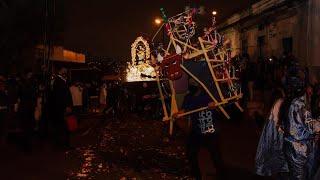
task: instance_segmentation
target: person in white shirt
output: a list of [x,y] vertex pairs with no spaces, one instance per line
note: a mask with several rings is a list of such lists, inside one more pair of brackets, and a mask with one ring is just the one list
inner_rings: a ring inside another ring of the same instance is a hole
[[105,83],[104,82],[100,88],[100,94],[99,101],[101,106],[106,106],[107,100],[107,84]]
[[79,113],[81,112],[83,104],[83,99],[82,97],[83,89],[80,84],[79,82],[74,82],[70,88],[69,87],[72,98],[74,112]]
[[105,83],[104,82],[100,88],[99,102],[100,104],[101,112],[104,112],[107,105],[107,84]]

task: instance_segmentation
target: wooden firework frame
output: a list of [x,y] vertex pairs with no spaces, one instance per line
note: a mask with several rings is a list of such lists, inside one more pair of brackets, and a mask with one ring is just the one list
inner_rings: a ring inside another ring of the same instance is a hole
[[[190,39],[181,40],[176,37],[174,32],[169,30],[169,36],[170,40],[167,49],[165,50],[165,54],[168,55],[172,54],[172,50],[177,52],[177,48],[182,50],[183,57],[183,61],[187,61],[195,58],[199,58],[204,59],[208,66],[211,76],[213,82],[218,93],[218,98],[213,95],[205,84],[195,75],[191,72],[183,64],[180,64],[180,68],[198,83],[205,91],[209,96],[216,106],[224,115],[227,119],[231,119],[229,115],[225,110],[223,106],[227,104],[233,103],[237,106],[239,110],[243,112],[242,108],[238,102],[238,100],[242,98],[241,88],[235,90],[235,85],[234,81],[239,80],[235,75],[234,70],[232,74],[229,66],[228,66],[226,62],[231,60],[231,54],[227,52],[232,50],[226,48],[226,44],[222,44],[218,47],[217,41],[217,37],[222,38],[217,32],[215,25],[215,17],[213,23],[214,28],[210,28],[211,32],[207,33],[205,38],[199,37],[198,40],[198,47],[191,45]],[[170,121],[170,127],[169,132],[171,136],[173,132],[174,114],[178,113],[179,111],[176,100],[176,92],[174,88],[172,80],[168,79],[171,91],[171,109],[169,115],[168,110],[165,104],[165,100],[161,86],[161,68],[158,66],[156,66],[156,71],[157,75],[156,78],[160,94],[164,115],[163,121]],[[209,108],[208,106],[203,107],[179,114],[177,118],[185,116],[205,110]],[[223,83],[227,83],[229,89],[234,89],[230,93],[228,98],[222,93],[221,84]],[[219,77],[217,69],[223,67],[223,78]],[[170,18],[167,24],[171,29]],[[214,33],[212,36],[212,32]]]

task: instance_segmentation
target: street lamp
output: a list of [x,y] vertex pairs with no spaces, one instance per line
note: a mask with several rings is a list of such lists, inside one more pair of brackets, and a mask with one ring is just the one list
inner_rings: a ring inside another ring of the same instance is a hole
[[217,11],[213,11],[212,13],[214,17],[215,16],[217,15]]
[[158,31],[154,37],[153,40],[155,37],[158,33],[158,32],[162,30],[162,42],[164,45],[165,41],[165,28],[162,26],[164,26],[163,19],[159,18],[155,18],[154,23],[158,26],[160,27]]
[[156,25],[161,25],[162,23],[162,19],[158,18],[156,18],[154,22],[155,22]]

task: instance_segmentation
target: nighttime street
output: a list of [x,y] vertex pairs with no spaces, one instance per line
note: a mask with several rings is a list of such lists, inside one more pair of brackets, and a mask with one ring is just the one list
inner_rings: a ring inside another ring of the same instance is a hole
[[0,180],[154,180],[320,180],[320,62],[319,58],[320,40],[320,0],[132,0],[0,0]]
[[[3,172],[2,177],[5,179],[191,179],[187,162],[185,155],[185,144],[186,137],[185,133],[186,123],[180,122],[180,127],[173,137],[168,137],[167,126],[160,121],[152,120],[143,120],[134,114],[127,114],[124,119],[120,120],[107,118],[98,114],[83,115],[81,126],[78,132],[72,135],[72,143],[74,149],[64,152],[52,150],[48,143],[35,140],[35,150],[31,153],[26,154],[16,150],[14,145],[9,145],[1,155],[1,168]],[[258,140],[258,136],[254,131],[256,128],[253,122],[236,119],[223,121],[222,135],[222,151],[223,158],[226,162],[228,170],[228,177],[225,179],[263,179],[254,176],[253,169],[255,152]],[[214,179],[215,175],[215,170],[208,159],[209,155],[205,148],[200,151],[200,161],[201,169],[206,175],[207,179]],[[237,137],[237,142],[233,141],[233,137]]]

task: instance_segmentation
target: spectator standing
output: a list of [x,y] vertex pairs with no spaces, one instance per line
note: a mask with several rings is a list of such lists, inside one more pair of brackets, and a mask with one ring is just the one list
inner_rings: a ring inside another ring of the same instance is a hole
[[261,176],[271,176],[276,175],[280,179],[286,175],[289,171],[288,165],[285,156],[283,152],[284,133],[279,124],[279,115],[280,109],[284,99],[284,93],[279,89],[275,92],[276,96],[273,103],[274,103],[269,114],[269,116],[265,125],[262,132],[258,146],[256,156],[256,173]]
[[82,92],[83,96],[82,95],[83,99],[83,110],[84,112],[88,112],[89,110],[89,100],[90,102],[89,97],[89,92],[90,84],[88,83],[84,83],[83,85],[82,83],[83,89],[83,94]]
[[50,95],[49,103],[50,109],[49,115],[50,121],[52,125],[54,142],[60,147],[63,148],[69,148],[70,146],[70,140],[68,128],[66,123],[65,118],[66,113],[71,113],[72,102],[72,98],[67,83],[67,69],[63,67],[59,69],[58,74],[54,81],[52,85],[52,89]]
[[0,146],[4,144],[6,139],[7,125],[7,115],[9,108],[9,101],[8,96],[5,85],[5,79],[4,77],[0,75]]
[[34,116],[36,124],[35,125],[35,130],[43,137],[41,133],[44,133],[43,129],[44,130],[47,124],[46,120],[44,116],[44,107],[45,89],[45,85],[41,82],[39,81],[37,88],[36,97],[36,104]]
[[289,76],[287,79],[287,93],[289,96],[284,103],[281,110],[281,114],[280,118],[283,122],[282,121],[285,136],[284,137],[284,150],[289,167],[290,175],[290,179],[312,179],[318,167],[316,156],[317,152],[317,143],[316,133],[320,132],[320,123],[319,118],[312,118],[311,111],[310,111],[312,91],[308,86],[307,89],[304,82],[305,76],[303,70],[299,67],[294,66],[289,68]]
[[15,113],[17,109],[18,103],[18,96],[19,86],[18,81],[19,83],[19,78],[14,76],[10,76],[8,80],[7,87],[9,102],[9,112],[11,113]]
[[104,82],[100,88],[99,102],[103,113],[104,109],[105,110],[107,102],[107,84]]
[[79,82],[74,82],[70,88],[69,87],[72,98],[73,106],[73,111],[76,113],[81,113],[83,108],[83,89],[80,84]]
[[191,120],[191,131],[188,139],[187,146],[187,154],[189,161],[191,164],[192,175],[198,180],[202,179],[202,177],[199,166],[198,161],[198,154],[201,147],[207,148],[211,156],[212,161],[214,164],[217,171],[218,176],[223,179],[224,171],[224,167],[223,162],[221,158],[219,136],[219,130],[217,122],[219,117],[218,113],[214,109],[214,105],[211,101],[211,99],[202,89],[199,84],[192,80],[189,83],[189,94],[185,98],[182,106],[182,110],[180,113],[191,110],[207,106],[210,108],[191,115],[189,117]]
[[319,83],[315,85],[314,85],[312,98],[311,99],[311,107],[313,118],[315,118],[320,117],[320,85]]
[[107,97],[108,105],[108,109],[112,107],[114,118],[119,115],[118,112],[119,109],[118,104],[119,97],[120,93],[120,89],[117,83],[118,82],[113,82],[109,84],[108,92]]
[[18,116],[21,123],[22,135],[21,143],[23,150],[27,151],[31,151],[33,130],[34,124],[34,115],[36,103],[36,87],[32,72],[27,70],[22,78],[22,81],[20,86],[18,95],[20,100],[18,111]]
[[253,61],[250,61],[248,58],[248,65],[246,69],[246,75],[245,73],[246,79],[248,82],[249,99],[249,101],[253,101],[254,95],[254,91],[256,78],[255,78],[257,75],[256,71],[257,65],[257,63]]
[[8,131],[12,130],[16,130],[19,128],[19,124],[17,115],[18,107],[19,103],[18,105],[19,98],[18,95],[19,91],[19,87],[21,83],[20,81],[21,81],[20,77],[19,77],[15,75],[12,75],[8,77],[7,84],[6,84],[8,96],[9,105],[8,118]]

